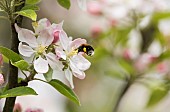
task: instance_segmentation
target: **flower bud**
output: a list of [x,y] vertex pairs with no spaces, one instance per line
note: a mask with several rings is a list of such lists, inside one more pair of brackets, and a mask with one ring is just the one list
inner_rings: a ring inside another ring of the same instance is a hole
[[53,33],[54,39],[52,43],[56,43],[59,39],[59,33],[61,32],[58,31],[56,31]]
[[16,103],[14,106],[13,112],[22,112],[22,108],[20,104],[21,103]]
[[4,78],[2,74],[0,72],[0,85],[4,84]]

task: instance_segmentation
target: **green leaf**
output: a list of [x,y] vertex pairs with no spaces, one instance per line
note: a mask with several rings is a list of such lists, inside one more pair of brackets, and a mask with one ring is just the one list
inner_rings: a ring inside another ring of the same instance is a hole
[[158,57],[162,60],[170,58],[170,51],[168,50],[164,52]]
[[168,91],[168,90],[164,88],[160,89],[161,88],[157,89],[156,88],[153,92],[152,90],[152,93],[147,105],[148,107],[153,106],[159,102],[167,95]]
[[48,72],[44,74],[44,78],[45,76],[46,81],[48,81],[48,82],[52,80],[53,69],[51,68],[50,67]]
[[124,69],[130,74],[134,72],[133,67],[130,63],[125,60],[121,59],[118,60],[118,61],[121,67]]
[[26,10],[30,9],[36,11],[40,10],[40,8],[38,6],[34,5],[28,5],[24,6],[21,10]]
[[2,46],[0,46],[0,53],[1,53],[6,57],[13,62],[16,62],[22,60],[24,59],[22,58],[16,53],[9,49]]
[[33,4],[31,5],[39,3],[41,0],[26,0],[26,4]]
[[80,105],[80,102],[78,98],[75,93],[74,93],[72,89],[71,89],[66,85],[60,81],[56,79],[53,79],[49,82],[48,83],[52,86],[58,91],[65,96],[75,103],[79,105]]
[[14,97],[18,96],[31,95],[37,95],[37,94],[32,88],[28,87],[15,87],[17,88],[10,89],[6,91],[1,94],[0,93],[0,98]]
[[8,63],[9,63],[9,59],[5,56],[2,54],[3,60],[3,62]]
[[14,66],[15,66],[21,70],[28,70],[27,67],[28,69],[29,65],[25,60],[22,60],[18,61],[13,63],[13,62],[10,63]]
[[157,12],[153,14],[153,20],[152,20],[154,24],[158,24],[159,20],[167,18],[170,18],[170,12]]
[[18,12],[15,12],[18,14],[29,18],[33,20],[34,21],[36,21],[37,17],[37,15],[35,11],[30,9],[26,9],[28,10],[22,10]]
[[122,74],[120,70],[113,70],[115,69],[107,71],[106,70],[105,74],[112,77],[117,79],[124,80],[125,79],[125,75],[124,77],[123,72]]
[[70,5],[70,0],[57,0],[59,4],[63,7],[67,9],[69,9],[71,4]]

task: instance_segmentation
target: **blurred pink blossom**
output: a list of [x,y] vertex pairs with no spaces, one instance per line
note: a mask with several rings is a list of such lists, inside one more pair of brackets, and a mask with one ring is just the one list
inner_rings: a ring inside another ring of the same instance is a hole
[[95,15],[101,15],[102,13],[102,4],[98,3],[100,2],[94,1],[92,1],[88,3],[87,6],[87,10],[90,14]]
[[137,70],[141,72],[146,70],[148,68],[149,64],[151,64],[152,63],[154,58],[153,57],[151,54],[147,53],[144,54],[143,54],[138,58],[136,59],[138,60],[136,60],[134,65]]
[[103,29],[98,25],[93,25],[91,28],[91,34],[93,38],[94,36],[94,38],[99,36],[103,31]]
[[167,63],[163,62],[161,63],[159,63],[156,68],[159,73],[167,73],[169,70]]
[[123,57],[128,60],[131,60],[132,59],[132,55],[130,51],[131,50],[125,49],[123,52]]

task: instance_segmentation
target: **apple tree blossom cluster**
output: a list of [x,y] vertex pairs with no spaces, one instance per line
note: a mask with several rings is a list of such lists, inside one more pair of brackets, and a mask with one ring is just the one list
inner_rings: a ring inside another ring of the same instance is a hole
[[42,19],[41,19],[37,22],[32,23],[33,29],[34,27],[34,32],[30,30],[18,27],[15,23],[15,27],[18,34],[18,38],[20,42],[18,48],[20,54],[25,57],[29,58],[30,62],[28,63],[32,64],[33,68],[37,74],[45,74],[50,70],[63,72],[63,74],[65,74],[66,79],[69,81],[71,88],[74,88],[73,81],[73,76],[74,76],[80,79],[85,79],[85,73],[83,72],[89,68],[91,64],[84,56],[87,52],[78,52],[78,48],[82,45],[87,44],[87,40],[79,38],[73,40],[73,38],[68,36],[62,27],[63,25],[63,21],[58,24],[54,24],[56,23],[51,24],[49,20],[45,18],[44,18]]
[[108,28],[113,27],[128,27],[133,25],[134,20],[141,17],[140,21],[145,20],[145,22],[150,19],[153,13],[158,12],[170,10],[169,6],[170,2],[167,0],[137,0],[139,1],[133,0],[97,0],[95,1],[89,1],[87,4],[87,10],[90,15],[96,16],[101,18],[102,22],[100,21],[99,20],[100,24],[97,22],[96,23],[92,25],[91,32],[92,32],[92,36],[95,36],[103,31],[108,30]]

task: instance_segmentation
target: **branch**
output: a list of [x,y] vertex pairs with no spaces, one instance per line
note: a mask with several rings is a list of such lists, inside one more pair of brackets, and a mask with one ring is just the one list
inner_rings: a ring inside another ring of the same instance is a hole
[[[9,68],[9,73],[10,71],[8,78],[8,89],[10,89],[18,86],[18,69],[12,65],[10,63]],[[18,48],[19,42],[17,33],[14,26],[13,18],[10,18],[11,24],[12,34],[11,41],[12,39],[11,46],[11,50],[12,50],[17,53],[18,53]],[[5,105],[3,111],[4,112],[12,112],[13,110],[13,108],[15,104],[16,97],[9,97],[11,98],[6,98]],[[16,21],[19,26],[21,26],[22,22],[22,19],[24,19],[20,16],[19,16]],[[16,7],[15,11],[19,10],[26,4],[22,4],[21,6]],[[8,13],[9,17],[14,17],[10,15],[13,13],[9,12],[11,13]],[[25,0],[22,1],[25,2]]]

